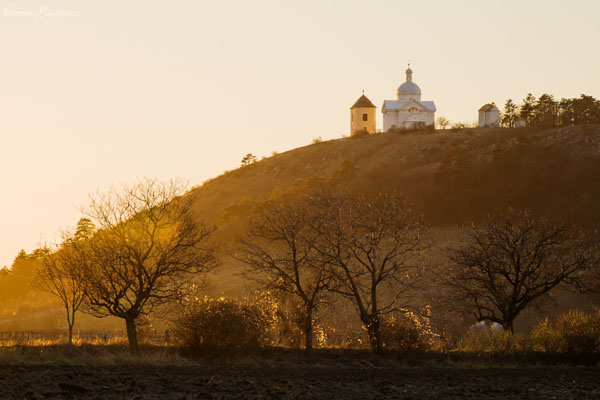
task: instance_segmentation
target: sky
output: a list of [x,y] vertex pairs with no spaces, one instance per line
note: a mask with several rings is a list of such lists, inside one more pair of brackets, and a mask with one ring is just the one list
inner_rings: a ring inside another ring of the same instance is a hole
[[403,82],[408,61],[425,100],[434,100],[438,110],[435,117],[444,116],[452,122],[474,122],[480,105],[492,101],[502,105],[508,97],[520,102],[529,91],[538,96],[546,91],[558,98],[579,96],[582,92],[600,98],[600,1],[527,0],[329,1],[203,1],[101,0],[41,1],[0,0],[0,265],[10,265],[20,248],[30,252],[45,241],[54,240],[60,230],[76,225],[90,193],[143,177],[182,178],[192,186],[237,167],[246,152],[262,157],[309,144],[313,138],[334,139],[349,134],[349,108],[363,91],[379,107],[377,127],[381,128],[380,108],[384,99],[394,99],[396,88]]

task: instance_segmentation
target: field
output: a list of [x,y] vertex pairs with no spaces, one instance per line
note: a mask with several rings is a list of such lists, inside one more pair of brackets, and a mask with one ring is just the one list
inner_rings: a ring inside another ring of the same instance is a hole
[[227,399],[231,398],[316,399],[380,399],[387,398],[410,399],[442,398],[447,399],[476,398],[501,399],[515,398],[576,399],[591,399],[600,397],[600,371],[596,368],[568,367],[553,367],[501,368],[376,366],[367,361],[356,361],[349,363],[336,361],[327,363],[290,363],[256,362],[231,366],[198,365],[178,366],[123,365],[117,366],[97,366],[41,365],[31,366],[5,365],[0,376],[0,399],[84,398],[89,399]]
[[412,357],[393,355],[375,357],[369,351],[319,350],[309,357],[297,351],[272,349],[261,356],[233,361],[199,361],[185,358],[167,348],[161,347],[146,348],[139,357],[129,356],[124,345],[101,346],[85,345],[70,350],[63,346],[41,346],[5,347],[0,350],[0,399],[225,399],[241,398],[248,399],[440,399],[484,398],[491,399],[525,398],[564,399],[591,399],[600,397],[600,371],[597,367],[568,365],[563,362],[533,361],[517,364],[508,360],[497,361],[484,360],[473,355],[433,357]]

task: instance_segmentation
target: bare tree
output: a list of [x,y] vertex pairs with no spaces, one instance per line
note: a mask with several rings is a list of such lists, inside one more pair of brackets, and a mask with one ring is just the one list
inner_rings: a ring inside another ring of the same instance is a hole
[[455,249],[448,250],[448,255],[451,262],[449,276],[446,282],[455,300],[467,306],[479,321],[491,321],[502,325],[504,329],[513,332],[515,318],[526,308],[560,284],[565,283],[577,283],[583,273],[597,262],[597,257],[583,233],[558,222],[532,217],[529,212],[515,212],[510,210],[504,214],[491,216],[482,226],[471,228],[466,243]]
[[68,342],[71,346],[76,313],[84,302],[86,293],[83,283],[83,275],[90,265],[89,241],[94,229],[93,225],[89,219],[82,218],[78,224],[75,234],[64,233],[62,244],[53,251],[47,250],[41,260],[40,266],[36,271],[35,286],[59,298],[65,308],[68,331]]
[[316,248],[330,264],[336,283],[331,290],[351,300],[368,334],[371,347],[374,352],[382,352],[380,328],[382,314],[398,311],[411,305],[411,289],[414,289],[421,272],[418,263],[419,257],[428,247],[423,238],[420,219],[397,193],[355,197],[324,192],[316,202],[321,211],[318,217],[320,224],[314,228],[320,234]]
[[436,121],[437,125],[442,129],[445,130],[446,128],[450,123],[450,121],[446,118],[442,116],[440,117],[438,117]]
[[330,287],[331,279],[327,263],[321,260],[314,246],[317,238],[314,227],[320,224],[311,208],[309,197],[305,196],[293,201],[272,201],[257,210],[251,218],[248,231],[239,241],[239,247],[234,257],[244,263],[246,277],[259,283],[265,288],[291,295],[299,301],[303,310],[302,320],[306,351],[310,352],[313,346],[313,320],[319,306],[325,299],[326,289]]
[[189,196],[183,196],[185,186],[175,180],[163,183],[153,179],[146,179],[135,184],[91,197],[88,213],[99,229],[91,242],[92,264],[84,276],[89,311],[99,317],[110,315],[125,319],[130,349],[133,354],[139,352],[136,324],[138,317],[149,314],[155,306],[162,304],[180,295],[188,287],[185,278],[194,278],[194,274],[208,271],[216,265],[213,247],[208,246],[206,242],[213,229],[198,223],[191,211],[192,202]]

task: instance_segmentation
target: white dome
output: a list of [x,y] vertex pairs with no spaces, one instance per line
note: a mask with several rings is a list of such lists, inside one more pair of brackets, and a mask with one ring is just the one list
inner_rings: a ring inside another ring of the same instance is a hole
[[418,85],[411,81],[407,81],[398,87],[398,88],[397,92],[398,96],[407,95],[421,95],[421,91]]

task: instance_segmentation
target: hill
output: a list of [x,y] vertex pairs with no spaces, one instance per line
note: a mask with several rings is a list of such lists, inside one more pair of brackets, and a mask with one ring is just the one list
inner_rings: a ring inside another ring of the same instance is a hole
[[[286,152],[224,174],[190,191],[199,217],[218,226],[215,237],[225,250],[234,244],[234,237],[244,231],[244,221],[255,203],[276,194],[292,190],[300,190],[314,180],[343,186],[357,192],[394,188],[403,193],[432,229],[434,239],[438,245],[445,246],[460,236],[463,225],[483,220],[489,212],[508,208],[529,209],[536,215],[559,218],[587,229],[600,228],[600,125],[581,126],[543,130],[490,128],[480,129],[421,131],[402,133],[384,133],[354,138],[345,138],[318,143]],[[238,269],[234,260],[224,257],[224,266],[210,282],[215,294],[240,294],[240,287],[249,284],[235,274]]]
[[286,152],[224,174],[192,190],[189,195],[193,196],[198,213],[208,221],[218,223],[227,207],[242,206],[252,200],[264,200],[276,191],[287,191],[300,180],[320,177],[324,179],[346,179],[345,184],[357,191],[394,187],[404,194],[423,215],[426,222],[433,226],[453,226],[477,221],[493,210],[508,207],[531,209],[536,214],[563,218],[570,222],[591,228],[600,226],[600,205],[597,200],[600,192],[600,125],[588,125],[537,131],[525,129],[509,129],[497,128],[425,131],[405,133],[384,133],[355,138],[345,138],[314,144]]

